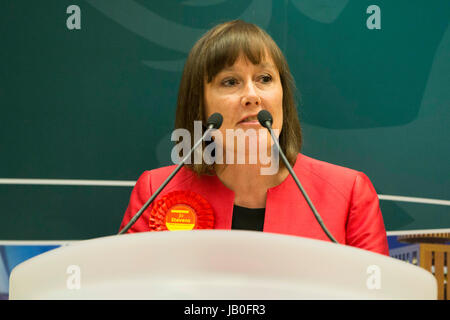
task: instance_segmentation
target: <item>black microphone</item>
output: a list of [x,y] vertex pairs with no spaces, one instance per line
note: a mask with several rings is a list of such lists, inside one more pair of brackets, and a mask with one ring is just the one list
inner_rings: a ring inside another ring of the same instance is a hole
[[303,188],[300,182],[284,154],[280,146],[277,138],[274,133],[272,129],[272,125],[273,121],[271,114],[266,110],[261,110],[257,116],[259,123],[264,127],[268,129],[278,149],[282,159],[284,163],[304,197],[312,211],[316,219],[325,233],[332,242],[337,243],[337,241],[331,234],[324,224],[319,214],[312,203],[308,196],[306,192]]
[[202,137],[202,138],[197,141],[190,151],[182,161],[178,165],[175,169],[156,191],[142,207],[132,218],[124,228],[120,230],[118,234],[122,234],[128,231],[133,224],[137,221],[142,214],[171,180],[181,168],[194,151],[202,142],[204,138],[208,135],[211,130],[219,129],[222,125],[223,119],[222,115],[219,113],[214,113],[208,118],[205,132]]

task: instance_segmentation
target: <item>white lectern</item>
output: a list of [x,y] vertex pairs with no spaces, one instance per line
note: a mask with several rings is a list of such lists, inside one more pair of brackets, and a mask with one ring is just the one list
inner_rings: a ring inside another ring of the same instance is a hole
[[248,231],[197,230],[193,231],[154,232],[113,236],[82,241],[44,253],[24,262],[13,269],[10,279],[10,299],[121,299],[218,300],[332,299],[437,299],[437,283],[432,274],[420,268],[399,260],[352,247],[299,237]]

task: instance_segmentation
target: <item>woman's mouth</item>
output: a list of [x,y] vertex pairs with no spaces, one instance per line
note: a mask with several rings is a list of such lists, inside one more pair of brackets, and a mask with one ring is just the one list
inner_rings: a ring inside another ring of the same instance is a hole
[[250,116],[245,118],[239,122],[238,121],[238,125],[259,125],[259,122],[256,115],[252,116]]

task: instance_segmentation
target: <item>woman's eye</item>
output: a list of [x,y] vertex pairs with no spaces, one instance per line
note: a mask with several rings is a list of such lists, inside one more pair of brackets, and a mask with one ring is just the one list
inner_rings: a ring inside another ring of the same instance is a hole
[[265,75],[261,76],[261,81],[264,83],[268,83],[272,81],[272,77],[269,75]]
[[222,84],[226,86],[233,86],[237,84],[237,80],[233,78],[229,78],[231,79],[226,79],[222,81]]
[[[239,84],[239,81],[235,78],[226,78],[228,79],[224,79],[221,83],[223,86],[230,87],[234,86]],[[258,78],[262,83],[268,83],[272,82],[272,77],[269,75],[263,75]]]

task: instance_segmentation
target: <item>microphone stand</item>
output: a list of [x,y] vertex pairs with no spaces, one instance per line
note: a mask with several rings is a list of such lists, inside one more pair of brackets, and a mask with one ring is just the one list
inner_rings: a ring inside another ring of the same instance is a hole
[[[304,189],[284,154],[279,143],[277,138],[274,133],[271,126],[272,118],[269,113],[270,118],[268,119],[260,120],[261,125],[268,129],[283,161],[288,170],[304,197],[312,211],[316,219],[325,233],[332,242],[338,243],[336,239],[332,235],[326,227],[323,222],[319,214],[315,208],[312,202]],[[258,120],[260,119],[258,116]]]
[[[186,161],[191,155],[194,151],[202,142],[209,132],[213,129],[218,129],[221,125],[222,121],[223,120],[218,120],[219,124],[217,122],[211,123],[210,119],[216,114],[213,114],[208,121],[207,129],[203,135],[201,139],[196,142],[186,157],[179,163],[175,169],[169,176],[142,207],[132,218],[124,228],[120,230],[118,234],[123,234],[127,232],[130,228],[139,218],[142,214],[154,200],[165,187],[177,173],[182,167]],[[223,117],[220,115],[220,119]]]

